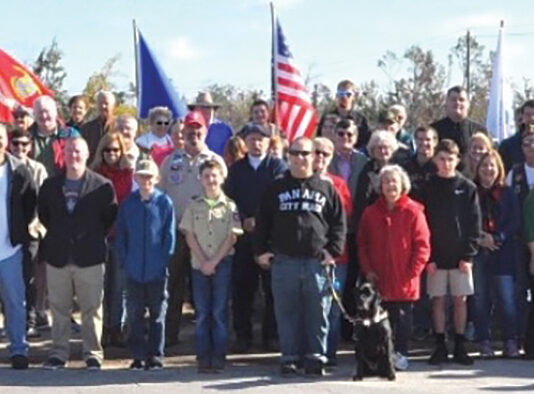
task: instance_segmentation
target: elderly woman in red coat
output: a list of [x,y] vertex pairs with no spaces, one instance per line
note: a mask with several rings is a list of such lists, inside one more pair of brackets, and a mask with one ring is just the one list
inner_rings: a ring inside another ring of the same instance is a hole
[[422,205],[409,198],[410,184],[409,177],[399,165],[386,165],[378,174],[376,189],[380,196],[377,201],[365,209],[360,224],[357,237],[360,269],[367,279],[375,284],[383,300],[393,328],[395,349],[395,367],[400,370],[408,369],[407,351],[411,328],[413,302],[420,297],[420,277],[428,261],[430,254],[430,234]]

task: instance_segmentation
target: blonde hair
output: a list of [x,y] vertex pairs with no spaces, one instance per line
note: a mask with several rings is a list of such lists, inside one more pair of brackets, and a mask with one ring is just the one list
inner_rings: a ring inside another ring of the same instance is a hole
[[91,169],[96,170],[103,165],[104,161],[103,156],[104,151],[109,144],[116,141],[120,147],[120,151],[119,168],[123,169],[126,168],[133,168],[133,165],[127,157],[123,137],[121,133],[114,130],[112,132],[104,134],[101,139],[97,147],[93,161],[91,164]]

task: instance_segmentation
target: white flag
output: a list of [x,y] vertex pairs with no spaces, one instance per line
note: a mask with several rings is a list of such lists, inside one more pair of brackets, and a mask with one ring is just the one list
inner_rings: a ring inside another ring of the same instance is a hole
[[487,113],[486,126],[492,135],[494,139],[499,142],[515,133],[515,124],[513,106],[513,94],[506,72],[507,72],[504,54],[503,31],[503,25],[501,21],[496,51],[493,59],[492,76],[490,88],[490,95]]

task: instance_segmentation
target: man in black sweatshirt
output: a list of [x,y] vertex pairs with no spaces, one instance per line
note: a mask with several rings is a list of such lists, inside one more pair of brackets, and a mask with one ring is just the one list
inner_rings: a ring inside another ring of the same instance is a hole
[[427,289],[432,302],[433,323],[436,336],[436,347],[429,361],[430,364],[437,365],[448,360],[448,352],[445,342],[445,304],[448,286],[453,300],[455,338],[454,361],[464,365],[473,365],[473,360],[466,352],[464,345],[464,336],[467,314],[466,298],[474,292],[472,269],[472,260],[478,249],[478,242],[481,232],[481,216],[476,187],[473,183],[456,171],[460,158],[459,148],[453,140],[444,139],[437,146],[434,161],[437,167],[437,174],[430,178],[423,188],[422,196],[431,233],[432,254],[427,269]]
[[281,352],[281,374],[286,375],[296,374],[298,363],[304,361],[306,375],[322,375],[324,371],[328,325],[328,318],[331,302],[324,265],[334,263],[333,257],[340,255],[343,250],[346,233],[346,225],[340,199],[331,183],[314,174],[312,166],[313,156],[313,142],[306,138],[297,138],[292,144],[289,151],[289,165],[290,171],[275,181],[267,190],[263,196],[257,217],[254,235],[254,249],[258,264],[266,269],[271,265],[272,288]]

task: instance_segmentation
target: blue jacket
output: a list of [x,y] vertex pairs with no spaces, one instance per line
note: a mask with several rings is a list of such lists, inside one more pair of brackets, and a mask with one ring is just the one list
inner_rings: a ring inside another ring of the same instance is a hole
[[163,279],[167,274],[167,266],[175,248],[175,220],[173,204],[169,196],[157,189],[147,202],[142,201],[138,190],[132,193],[120,206],[117,223],[117,232],[115,246],[119,261],[123,267],[128,278],[140,283],[144,283]]
[[483,224],[483,231],[491,233],[496,243],[500,246],[497,251],[491,252],[481,247],[481,251],[488,254],[488,259],[487,264],[491,264],[492,272],[496,275],[515,275],[516,269],[516,250],[518,247],[517,238],[517,234],[520,228],[520,210],[518,198],[510,187],[506,186],[493,188],[489,190],[482,189],[479,185],[478,191],[481,208]]

